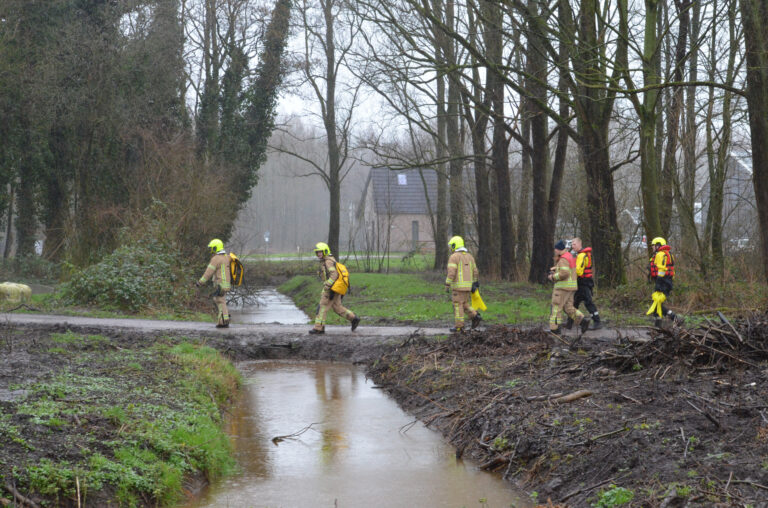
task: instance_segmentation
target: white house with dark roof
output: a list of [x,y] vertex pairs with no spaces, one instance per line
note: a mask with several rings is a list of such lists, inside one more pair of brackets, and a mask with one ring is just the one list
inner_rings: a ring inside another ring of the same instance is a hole
[[751,153],[744,151],[734,151],[728,156],[723,201],[724,240],[728,242],[731,248],[738,250],[756,246],[758,242],[756,237],[757,233],[757,218],[756,201],[754,192],[752,162]]
[[431,169],[416,169],[394,170],[387,168],[372,168],[363,198],[358,209],[358,227],[357,238],[358,248],[366,247],[399,252],[418,251],[434,251],[433,229],[431,219],[437,204],[437,173]]

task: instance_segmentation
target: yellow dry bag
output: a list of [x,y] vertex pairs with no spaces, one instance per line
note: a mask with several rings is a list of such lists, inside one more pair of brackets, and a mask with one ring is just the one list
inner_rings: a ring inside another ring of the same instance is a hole
[[480,295],[479,289],[477,289],[471,293],[471,304],[472,308],[479,311],[483,311],[487,310],[487,306],[484,303]]
[[337,262],[335,265],[339,276],[331,287],[332,291],[338,294],[345,295],[349,288],[349,274],[348,270],[346,266],[342,264]]
[[244,275],[244,268],[243,264],[240,260],[234,253],[230,253],[230,269],[231,281],[234,286],[239,286],[242,284]]

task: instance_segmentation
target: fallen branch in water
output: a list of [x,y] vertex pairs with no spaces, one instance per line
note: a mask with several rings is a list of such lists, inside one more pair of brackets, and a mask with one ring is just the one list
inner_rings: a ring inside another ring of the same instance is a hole
[[297,432],[288,435],[284,435],[276,436],[272,438],[272,442],[276,445],[281,442],[287,439],[293,439],[299,436],[308,430],[314,425],[318,425],[322,422],[315,422],[310,424],[301,430]]

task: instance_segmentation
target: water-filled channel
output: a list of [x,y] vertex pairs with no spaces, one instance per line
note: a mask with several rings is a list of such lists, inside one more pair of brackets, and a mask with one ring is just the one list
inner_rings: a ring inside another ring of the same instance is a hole
[[[455,452],[439,435],[408,416],[388,396],[372,386],[359,369],[351,365],[330,363],[257,361],[238,364],[246,381],[241,398],[227,424],[241,472],[209,487],[189,508],[212,507],[484,507],[526,506],[523,495],[495,475],[485,473],[455,459]],[[298,432],[312,425],[297,437],[274,444],[272,438]]]
[[307,315],[295,306],[290,298],[278,292],[275,288],[266,287],[256,291],[255,299],[260,303],[258,305],[238,306],[231,306],[232,322],[242,324],[264,324],[268,323],[291,324],[301,324],[308,323],[309,319]]

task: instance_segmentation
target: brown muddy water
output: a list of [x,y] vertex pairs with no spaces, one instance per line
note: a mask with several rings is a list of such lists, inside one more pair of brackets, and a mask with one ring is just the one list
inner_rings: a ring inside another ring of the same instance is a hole
[[244,324],[265,324],[269,323],[290,324],[305,324],[309,322],[309,318],[304,312],[297,308],[290,298],[280,293],[274,288],[267,287],[257,291],[255,297],[259,305],[235,306],[230,307],[233,323]]
[[[467,507],[497,508],[531,506],[524,493],[516,491],[499,477],[455,459],[455,450],[444,442],[440,436],[405,413],[353,365],[339,363],[255,361],[237,364],[246,381],[241,398],[227,424],[241,472],[208,487],[198,500],[184,506],[188,508],[215,507],[328,507],[332,508]],[[298,432],[312,425],[297,437],[274,444],[272,438]]]

